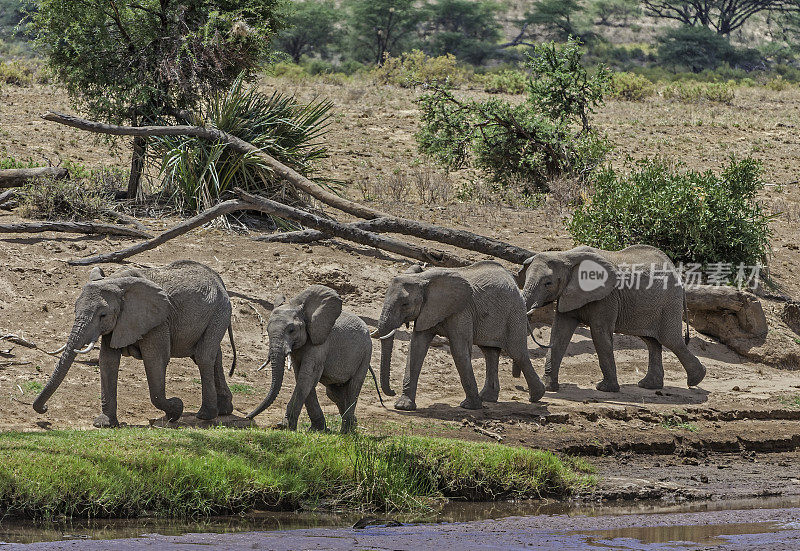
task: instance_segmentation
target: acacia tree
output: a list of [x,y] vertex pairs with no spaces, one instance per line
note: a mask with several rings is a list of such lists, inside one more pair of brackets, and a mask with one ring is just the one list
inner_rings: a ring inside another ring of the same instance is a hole
[[[36,0],[36,10],[31,13],[29,28],[35,37],[35,42],[75,103],[94,117],[114,124],[127,123],[138,125],[175,116],[195,107],[202,96],[213,91],[227,88],[241,72],[252,74],[266,52],[269,39],[276,27],[277,0],[86,0],[71,2],[60,0]],[[136,197],[144,162],[146,143],[144,138],[134,138],[128,196]]]
[[705,26],[722,35],[727,35],[741,27],[748,19],[759,13],[767,11],[797,11],[800,7],[800,1],[796,0],[642,0],[646,13],[653,16],[676,20],[686,25],[693,26]]
[[361,60],[381,65],[389,53],[408,50],[412,39],[423,16],[423,11],[415,5],[414,0],[350,0],[345,4],[348,15],[348,37],[353,54]]
[[298,63],[304,54],[318,53],[323,56],[327,54],[328,47],[335,38],[335,26],[339,19],[339,13],[333,2],[328,0],[305,0],[293,2],[285,21],[286,28],[275,37],[276,47],[289,54],[294,62]]

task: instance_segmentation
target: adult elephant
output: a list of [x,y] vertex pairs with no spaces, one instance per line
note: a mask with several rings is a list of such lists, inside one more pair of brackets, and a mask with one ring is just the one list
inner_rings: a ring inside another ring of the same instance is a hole
[[[451,351],[467,398],[459,405],[468,409],[479,409],[484,401],[497,401],[499,392],[498,364],[500,351],[505,350],[513,360],[515,377],[522,371],[527,381],[531,402],[538,401],[544,393],[544,387],[531,364],[527,347],[527,334],[528,328],[524,304],[511,274],[495,261],[482,261],[463,268],[435,268],[415,273],[405,273],[394,277],[388,288],[378,326],[372,337],[386,339],[382,348],[381,371],[381,383],[385,394],[395,395],[389,384],[393,333],[401,324],[414,322],[403,384],[403,393],[394,406],[400,410],[414,410],[418,380],[422,365],[433,337],[439,335],[448,337]],[[471,361],[472,344],[480,347],[486,359],[486,377],[483,389],[478,392]]]
[[205,420],[232,413],[232,395],[225,380],[220,343],[227,330],[234,353],[232,372],[235,366],[236,356],[231,326],[231,304],[223,282],[217,273],[201,263],[183,260],[171,263],[165,267],[146,270],[128,269],[107,278],[99,267],[93,270],[75,305],[75,321],[55,371],[32,405],[39,414],[47,411],[46,403],[65,378],[79,348],[102,337],[99,358],[102,414],[93,421],[96,427],[117,426],[117,386],[120,357],[124,355],[143,360],[152,404],[164,412],[169,420],[179,419],[183,411],[183,403],[178,397],[167,398],[165,391],[165,373],[170,357],[191,357],[199,368],[202,388],[202,404],[196,416]]
[[[618,251],[607,251],[585,246],[561,252],[544,252],[527,259],[517,277],[528,312],[552,302],[557,303],[545,365],[544,381],[548,391],[559,390],[559,368],[567,347],[578,323],[589,325],[603,377],[596,387],[600,391],[619,392],[612,342],[614,332],[641,337],[649,351],[648,372],[638,384],[641,388],[658,389],[663,387],[662,345],[674,352],[686,371],[688,387],[695,386],[703,380],[707,370],[688,348],[688,321],[684,291],[680,275],[668,257],[659,249],[645,245],[634,245]],[[682,334],[681,326],[684,312],[687,316],[686,338]]]

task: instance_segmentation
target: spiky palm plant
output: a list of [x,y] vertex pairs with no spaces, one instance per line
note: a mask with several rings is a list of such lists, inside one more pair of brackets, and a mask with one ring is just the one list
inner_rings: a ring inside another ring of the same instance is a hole
[[[226,92],[210,97],[201,107],[200,114],[191,116],[190,123],[217,128],[248,142],[309,178],[316,179],[315,162],[328,156],[327,149],[320,140],[327,130],[333,104],[328,100],[314,101],[306,105],[299,104],[294,97],[275,92],[271,95],[262,94],[254,87],[247,87],[240,76]],[[190,137],[163,137],[155,140],[154,149],[160,158],[163,192],[170,202],[183,209],[197,212],[215,204],[224,192],[237,186],[254,193],[269,196],[279,196],[283,202],[295,203],[304,202],[301,192],[289,184],[273,178],[268,167],[252,154],[240,154],[230,150],[223,144]]]

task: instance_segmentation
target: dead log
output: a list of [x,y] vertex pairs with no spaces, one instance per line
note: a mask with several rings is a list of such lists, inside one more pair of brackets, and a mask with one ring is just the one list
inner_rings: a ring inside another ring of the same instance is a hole
[[[412,236],[482,253],[518,264],[522,264],[526,259],[537,253],[497,240],[466,231],[453,229],[429,224],[408,219],[392,217],[382,217],[349,224],[348,227],[376,233],[393,233]],[[295,232],[280,233],[254,238],[261,241],[291,243],[308,243],[331,237],[320,231],[311,229]]]
[[148,126],[138,127],[109,125],[52,112],[42,116],[46,120],[93,132],[114,135],[145,136],[170,136],[187,135],[225,143],[239,153],[249,153],[264,162],[276,176],[287,180],[299,189],[325,204],[356,217],[369,220],[373,225],[359,226],[355,228],[373,232],[398,233],[422,238],[477,252],[519,264],[536,253],[526,249],[467,231],[451,229],[422,222],[392,216],[331,193],[307,178],[273,158],[251,144],[224,132],[210,128],[191,126]]
[[219,216],[237,211],[255,210],[297,221],[305,225],[323,230],[327,233],[354,242],[388,251],[420,261],[439,266],[465,266],[469,261],[445,252],[411,244],[355,228],[273,201],[249,194],[237,188],[236,192],[240,200],[229,200],[209,209],[150,240],[119,251],[68,261],[73,265],[87,265],[106,262],[119,262],[129,257],[154,248],[197,227]]
[[10,189],[2,193],[0,193],[0,205],[1,205],[9,201],[14,198],[16,190],[12,189]]
[[89,234],[101,234],[141,238],[151,238],[152,236],[145,232],[135,229],[109,224],[90,222],[28,222],[20,223],[4,224],[0,225],[0,233],[31,233],[54,232]]
[[752,294],[734,287],[725,286],[694,285],[686,287],[686,298],[690,322],[699,332],[713,336],[725,343],[733,339],[752,338],[760,338],[767,334],[768,327],[765,314],[758,298]]
[[147,241],[122,250],[80,259],[73,259],[68,262],[72,265],[88,265],[107,262],[119,262],[124,259],[157,247],[167,241],[177,237],[222,215],[241,210],[247,205],[237,200],[230,200],[219,204],[185,221],[155,237]]
[[17,169],[8,169],[0,170],[0,188],[10,188],[22,186],[34,179],[42,177],[48,177],[56,179],[62,179],[68,177],[69,173],[67,169],[63,167],[35,167],[37,168]]

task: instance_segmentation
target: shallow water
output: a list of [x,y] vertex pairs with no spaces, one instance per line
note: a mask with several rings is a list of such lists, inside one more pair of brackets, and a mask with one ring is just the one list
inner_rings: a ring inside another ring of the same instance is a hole
[[[340,528],[352,526],[362,515],[322,513],[264,512],[240,516],[218,517],[196,521],[153,519],[112,519],[59,521],[46,523],[10,519],[0,520],[0,543],[25,543],[73,540],[108,540],[140,537],[147,535],[180,536],[186,534],[225,534],[321,528]],[[434,515],[426,517],[381,517],[381,521],[396,519],[405,523],[457,523],[493,519],[555,515],[569,517],[584,517],[715,512],[735,510],[768,510],[800,507],[800,495],[790,498],[771,498],[666,504],[662,502],[580,503],[548,502],[450,503]],[[710,524],[706,523],[623,527],[604,530],[566,530],[561,532],[575,536],[598,549],[651,549],[646,545],[679,542],[713,545],[727,541],[719,536],[730,535],[767,534],[789,529],[799,530],[800,524],[787,526],[769,521]],[[657,547],[683,549],[679,546]]]

